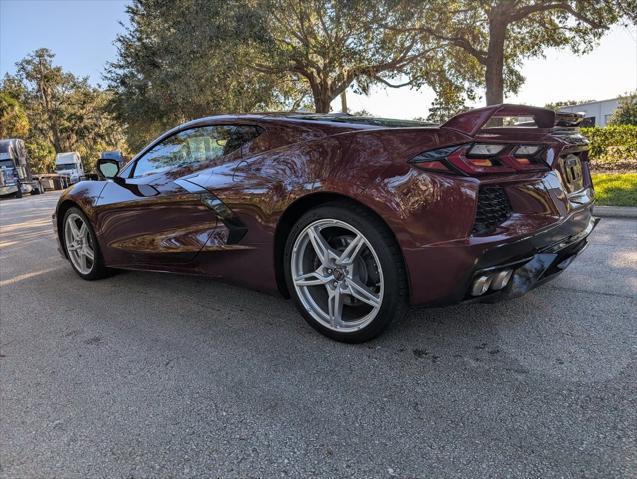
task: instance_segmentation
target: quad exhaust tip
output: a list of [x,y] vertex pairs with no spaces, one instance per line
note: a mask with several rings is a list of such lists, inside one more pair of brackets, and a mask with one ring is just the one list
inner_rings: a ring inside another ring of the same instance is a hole
[[476,279],[475,279],[472,287],[471,294],[473,296],[481,296],[490,290],[495,291],[500,290],[507,286],[513,274],[513,269],[507,269],[496,272],[481,275]]

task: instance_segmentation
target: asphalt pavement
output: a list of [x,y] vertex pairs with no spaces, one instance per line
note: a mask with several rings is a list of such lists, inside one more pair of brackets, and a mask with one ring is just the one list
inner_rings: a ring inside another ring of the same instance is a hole
[[139,272],[123,272],[103,281],[83,282],[57,253],[50,218],[58,194],[0,201],[0,478],[119,478],[180,477],[267,478],[273,477],[442,478],[525,477],[606,478],[637,477],[637,219],[604,219],[592,236],[592,244],[561,277],[521,298],[494,305],[478,304],[415,310],[372,343],[350,346],[326,339],[307,326],[289,301],[202,278]]

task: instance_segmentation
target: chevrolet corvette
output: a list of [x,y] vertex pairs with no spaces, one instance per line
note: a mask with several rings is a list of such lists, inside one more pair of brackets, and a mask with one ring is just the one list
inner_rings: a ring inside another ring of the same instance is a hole
[[302,315],[317,331],[342,342],[363,342],[380,334],[393,319],[401,317],[411,305],[440,305],[474,301],[492,302],[520,296],[560,274],[584,248],[598,220],[592,214],[594,192],[588,165],[588,142],[577,130],[581,117],[540,108],[505,104],[470,110],[438,126],[419,122],[334,114],[283,113],[210,116],[183,124],[156,138],[123,167],[115,160],[101,159],[98,164],[101,180],[80,182],[63,193],[52,216],[60,251],[81,278],[91,280],[107,277],[114,269],[126,269],[202,275],[291,298]]

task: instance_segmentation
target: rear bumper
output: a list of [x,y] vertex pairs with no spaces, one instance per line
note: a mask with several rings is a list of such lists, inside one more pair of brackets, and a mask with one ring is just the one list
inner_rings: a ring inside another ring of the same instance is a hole
[[587,238],[601,220],[592,216],[588,225],[583,231],[565,238],[557,243],[544,247],[530,257],[513,264],[507,264],[495,265],[489,268],[478,270],[474,273],[473,279],[487,273],[508,268],[512,268],[513,272],[510,280],[506,287],[498,291],[489,292],[484,295],[473,298],[465,297],[467,301],[496,302],[521,296],[538,286],[552,280],[567,268],[572,262],[588,245]]
[[[571,213],[560,221],[533,233],[514,238],[494,237],[491,241],[475,240],[457,241],[431,246],[405,252],[411,280],[411,299],[413,304],[441,305],[472,301],[490,302],[520,296],[537,286],[555,277],[568,266],[575,257],[586,247],[587,238],[600,220],[592,216],[592,209],[590,205]],[[486,272],[498,271],[511,268],[514,272],[508,284],[503,290],[488,292],[478,298],[471,295],[471,287],[476,278]]]
[[17,193],[18,189],[16,185],[7,185],[5,186],[0,186],[0,196],[4,196]]
[[[18,193],[18,186],[15,184],[7,184],[9,185],[0,186],[0,196],[6,196],[12,194]],[[34,186],[29,182],[20,182],[20,190],[24,193],[30,193],[34,190]]]

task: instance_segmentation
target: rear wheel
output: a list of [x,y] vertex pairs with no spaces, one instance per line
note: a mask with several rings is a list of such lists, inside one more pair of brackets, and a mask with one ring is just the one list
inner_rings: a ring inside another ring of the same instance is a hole
[[69,260],[73,268],[81,278],[88,280],[99,279],[108,276],[108,270],[104,265],[99,246],[92,227],[88,219],[82,211],[76,207],[72,207],[65,213],[63,224],[63,243]]
[[347,202],[335,202],[319,207],[308,212],[295,224],[287,241],[285,253],[285,271],[287,284],[296,305],[310,325],[327,336],[340,341],[351,342],[361,342],[371,339],[381,333],[394,318],[402,316],[407,308],[407,286],[405,272],[399,248],[386,226],[370,212],[356,204]]

